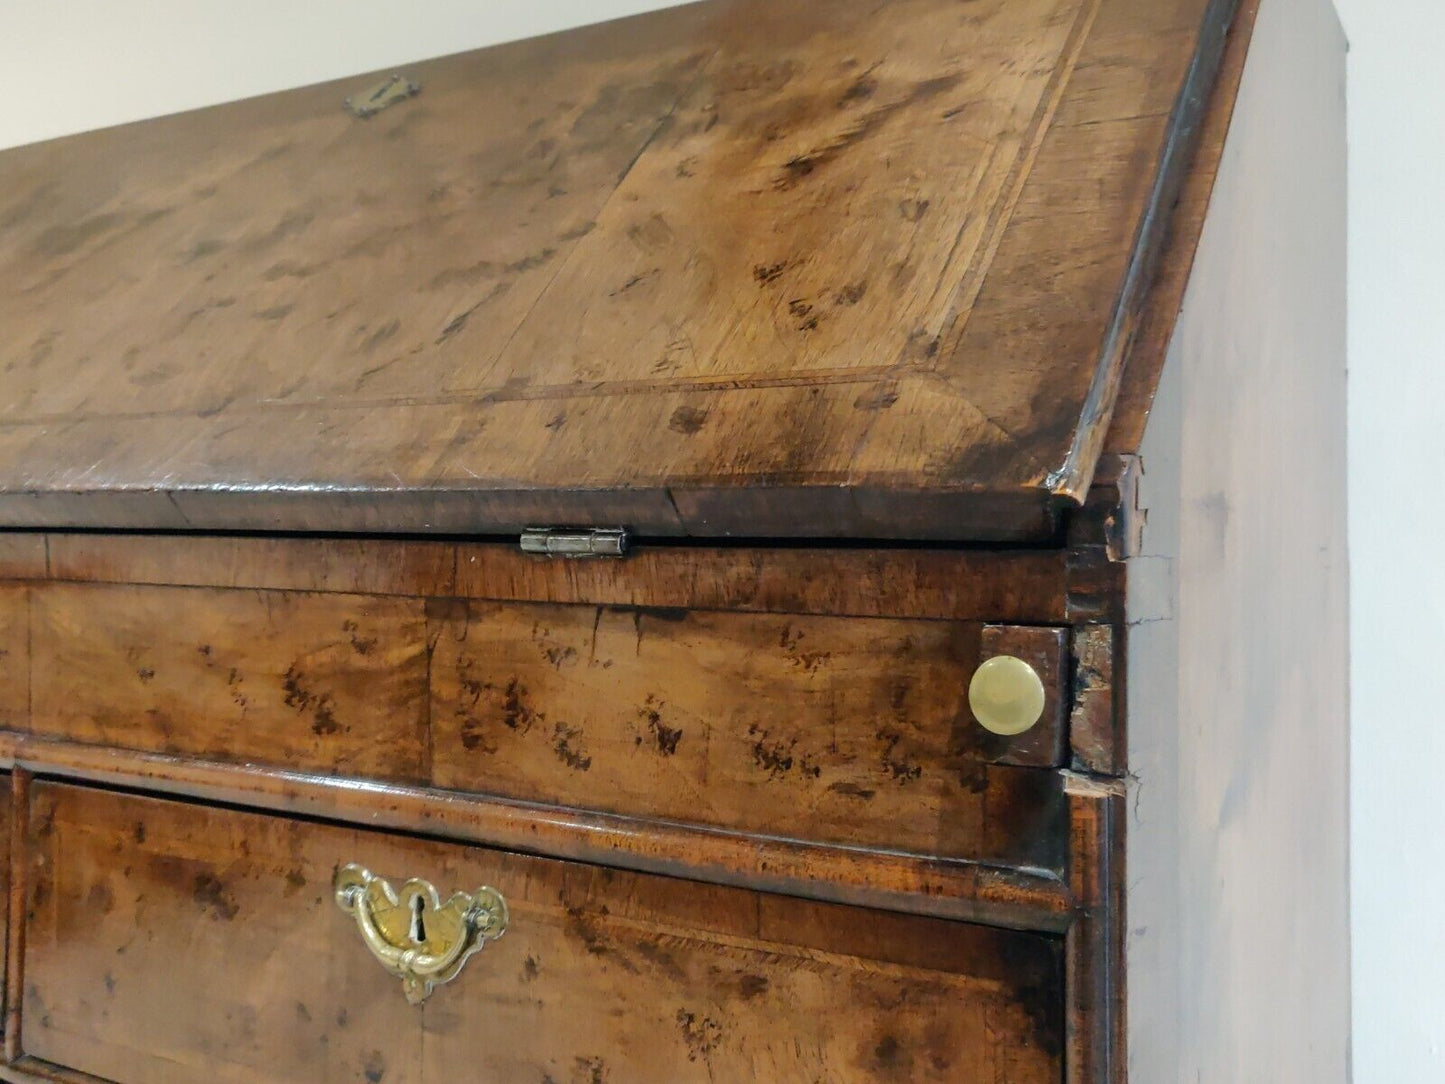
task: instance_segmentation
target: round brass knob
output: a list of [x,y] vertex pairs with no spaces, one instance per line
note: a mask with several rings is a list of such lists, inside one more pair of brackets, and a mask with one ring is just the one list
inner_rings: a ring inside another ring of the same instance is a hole
[[996,656],[983,662],[975,672],[969,688],[969,702],[974,716],[980,725],[992,733],[1004,736],[1014,736],[1025,732],[1035,725],[1043,715],[1046,695],[1043,682],[1033,667],[1015,656]]

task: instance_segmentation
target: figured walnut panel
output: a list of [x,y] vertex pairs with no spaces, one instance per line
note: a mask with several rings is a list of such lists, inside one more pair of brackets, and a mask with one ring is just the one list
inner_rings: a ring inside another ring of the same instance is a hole
[[[974,722],[967,706],[967,685],[981,657],[981,627],[965,623],[718,613],[438,600],[429,604],[434,780],[443,786],[628,814],[709,824],[743,832],[899,848],[924,853],[1053,866],[1061,833],[1047,775],[988,764],[1011,751]],[[1016,738],[1021,760],[1055,764],[1062,748],[1061,688],[1055,680],[1044,729],[1053,739]],[[1055,678],[1063,666],[1061,637],[1051,633]]]
[[1230,0],[831,0],[719,0],[414,66],[423,93],[363,123],[339,105],[369,80],[349,80],[8,151],[0,160],[0,292],[27,297],[9,316],[0,361],[9,376],[0,410],[0,519],[13,525],[437,532],[512,531],[528,522],[622,522],[654,534],[1045,540],[1054,532],[1058,496],[1082,496],[1108,419],[1124,346],[1138,321],[1160,232],[1149,228],[1175,192]]
[[457,545],[439,541],[281,537],[181,535],[167,536],[162,544],[148,535],[55,533],[45,535],[50,553],[48,578],[71,581],[219,587],[358,594],[417,595],[451,592]]
[[[11,641],[33,651],[34,691],[14,682],[6,724],[25,734],[98,746],[423,785],[514,800],[830,844],[858,845],[1040,869],[1062,869],[1065,832],[1057,786],[1048,774],[1012,766],[1050,767],[1063,763],[1067,640],[1061,630],[951,621],[571,605],[193,587],[51,583],[0,590],[16,602]],[[991,735],[975,722],[967,705],[967,686],[981,659],[1005,651],[1026,656],[1047,682],[1045,716],[1033,730],[1010,740]]]
[[[28,1053],[129,1084],[285,1084],[368,1079],[403,1084],[434,1080],[672,1083],[724,1080],[935,1081],[953,1084],[1057,1084],[1062,1072],[1062,962],[1060,942],[1043,936],[762,895],[754,892],[52,784],[36,785],[27,844],[30,909],[23,1043]],[[330,880],[337,865],[354,860],[394,880],[422,876],[447,891],[490,883],[507,895],[511,927],[420,1009],[404,1003],[399,982],[384,973],[332,899]]]
[[267,763],[397,780],[419,780],[424,774],[426,661],[423,605],[417,600],[343,595],[151,587],[54,584],[33,591],[31,638],[35,673],[29,732],[133,749]]
[[24,587],[0,585],[0,728],[22,728],[30,708],[29,590]]

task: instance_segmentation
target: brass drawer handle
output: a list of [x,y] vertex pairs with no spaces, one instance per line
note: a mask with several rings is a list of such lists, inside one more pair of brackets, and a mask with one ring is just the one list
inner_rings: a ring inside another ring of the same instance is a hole
[[402,980],[407,1001],[420,1005],[438,986],[455,978],[467,960],[488,942],[502,936],[510,919],[505,899],[497,890],[485,886],[470,894],[458,891],[443,904],[435,887],[424,880],[410,879],[398,889],[357,864],[350,864],[338,869],[333,882],[338,907],[354,919],[369,950],[388,972]]
[[999,655],[988,659],[977,668],[968,691],[970,707],[978,724],[993,734],[1008,737],[1020,735],[1032,728],[1042,717],[1046,703],[1046,691],[1038,672],[1024,660],[1011,655]]

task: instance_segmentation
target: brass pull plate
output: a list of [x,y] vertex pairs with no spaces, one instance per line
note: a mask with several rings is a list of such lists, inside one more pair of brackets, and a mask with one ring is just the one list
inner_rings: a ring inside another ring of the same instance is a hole
[[422,1004],[436,987],[454,979],[471,956],[505,932],[509,919],[507,904],[500,891],[485,886],[472,893],[458,892],[443,903],[434,885],[419,879],[408,880],[398,889],[359,865],[351,864],[339,868],[333,880],[336,902],[343,912],[353,917],[368,949],[389,973],[402,980],[404,993],[410,1004]]

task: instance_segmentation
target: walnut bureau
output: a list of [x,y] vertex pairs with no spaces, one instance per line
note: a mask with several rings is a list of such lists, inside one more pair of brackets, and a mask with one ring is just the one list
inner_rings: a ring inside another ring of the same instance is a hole
[[1006,1084],[1345,1082],[1348,1054],[1345,719],[1343,38],[1325,0],[711,0],[513,44],[0,153],[0,744],[5,1081],[599,1084],[918,1081]]

